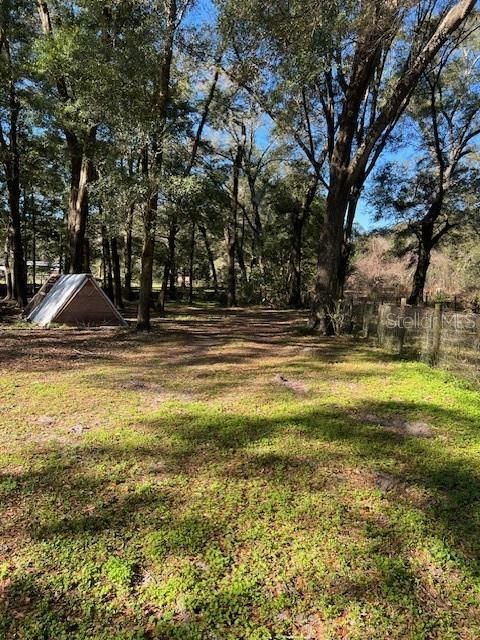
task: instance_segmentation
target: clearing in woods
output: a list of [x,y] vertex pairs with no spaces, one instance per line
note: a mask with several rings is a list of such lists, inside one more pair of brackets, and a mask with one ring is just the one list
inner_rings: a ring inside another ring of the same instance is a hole
[[176,310],[176,315],[156,322],[154,331],[144,335],[122,330],[37,329],[4,324],[0,345],[1,445],[0,638],[25,639],[288,639],[358,638],[363,639],[479,638],[480,634],[480,394],[444,372],[392,358],[364,343],[306,335],[303,316],[293,312],[202,309]]

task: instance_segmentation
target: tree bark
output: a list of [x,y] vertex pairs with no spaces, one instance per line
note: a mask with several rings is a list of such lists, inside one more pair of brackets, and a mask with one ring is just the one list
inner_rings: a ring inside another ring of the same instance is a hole
[[320,234],[319,242],[313,311],[313,327],[317,328],[326,335],[333,335],[334,329],[330,318],[336,303],[340,297],[340,279],[344,226],[344,221],[348,205],[348,191],[345,187],[345,181],[333,176],[327,198],[325,218]]
[[199,229],[204,241],[205,247],[207,253],[212,279],[213,281],[215,294],[218,294],[218,280],[214,257],[213,254],[205,225],[199,225]]
[[140,289],[137,316],[137,330],[141,331],[150,329],[150,310],[152,299],[152,294],[153,272],[155,221],[157,208],[157,200],[156,195],[151,195],[147,205],[147,210],[144,214],[144,233],[142,251],[140,281]]
[[120,258],[119,256],[117,238],[113,237],[110,242],[112,262],[113,276],[113,286],[114,302],[118,309],[123,309],[122,289],[121,276]]
[[303,236],[304,230],[310,216],[312,205],[316,195],[319,181],[318,174],[314,174],[300,207],[296,207],[292,210],[291,219],[291,247],[287,275],[288,302],[289,306],[296,308],[301,308],[303,302],[302,295],[302,266]]
[[88,216],[88,185],[94,175],[93,158],[96,140],[97,126],[89,127],[82,145],[75,135],[65,132],[70,156],[71,179],[69,203],[67,221],[67,233],[68,251],[65,257],[65,271],[72,273],[82,273],[85,265],[85,238]]
[[13,286],[12,275],[10,267],[10,240],[8,230],[7,232],[7,236],[5,241],[4,258],[5,275],[6,287],[6,291],[5,300],[13,300]]
[[416,232],[418,245],[417,252],[417,262],[413,278],[412,289],[408,300],[408,304],[415,305],[423,304],[424,300],[424,292],[428,271],[430,264],[432,250],[437,246],[440,241],[455,225],[446,221],[442,228],[437,230],[435,226],[442,212],[444,197],[444,192],[442,187],[436,197],[431,204],[427,213],[416,225]]
[[36,223],[36,216],[34,198],[32,193],[30,198],[31,218],[32,245],[32,296],[34,296],[36,292],[36,273],[37,251],[36,232],[37,234]]
[[413,279],[412,289],[407,304],[417,306],[423,304],[424,300],[424,292],[426,280],[431,258],[431,248],[427,245],[420,243],[418,249],[417,263]]
[[124,292],[126,300],[130,302],[133,298],[132,285],[132,250],[133,228],[133,221],[135,208],[135,204],[132,203],[129,208],[127,216],[125,235],[124,258]]
[[302,251],[302,241],[304,222],[302,214],[298,209],[294,208],[291,214],[291,246],[289,259],[287,276],[288,298],[288,305],[295,308],[301,308],[302,304],[302,280],[301,273]]
[[103,225],[102,230],[102,247],[103,269],[103,285],[105,292],[112,302],[114,301],[112,266],[112,262],[109,242],[106,228]]
[[339,299],[343,299],[346,281],[348,276],[352,257],[353,247],[353,226],[359,197],[359,193],[353,193],[349,200],[347,208],[346,220],[344,228],[344,234],[339,271]]
[[178,230],[176,213],[172,218],[170,222],[168,240],[168,282],[169,300],[177,300],[177,276],[176,253],[176,235]]
[[90,243],[89,238],[85,235],[83,243],[83,260],[82,273],[91,273],[90,256]]
[[194,269],[195,245],[195,240],[196,224],[192,220],[191,227],[190,247],[189,258],[189,304],[193,304],[193,291]]
[[[14,176],[13,180],[7,179],[7,184],[10,219],[10,227],[9,231],[13,260],[13,267],[12,271],[14,296],[19,305],[23,308],[27,303],[27,280],[22,237],[20,209],[20,184],[18,176]],[[19,166],[14,162],[17,168],[15,171],[19,170]]]
[[8,142],[2,128],[0,128],[0,147],[2,163],[4,167],[9,213],[9,228],[8,233],[13,262],[12,273],[13,296],[21,307],[25,307],[27,303],[27,277],[21,225],[21,218],[20,201],[21,195],[20,172],[20,151],[18,138],[19,132],[19,120],[21,105],[17,95],[16,83],[13,73],[10,52],[10,45],[6,33],[2,28],[0,35],[0,54],[5,57],[8,71],[10,75],[8,87],[8,101],[9,123]]
[[237,248],[237,230],[239,199],[239,187],[240,173],[242,165],[246,133],[245,127],[242,123],[241,137],[237,145],[237,149],[233,163],[233,184],[231,206],[231,213],[225,229],[225,239],[227,251],[227,306],[237,306],[236,279],[235,267]]

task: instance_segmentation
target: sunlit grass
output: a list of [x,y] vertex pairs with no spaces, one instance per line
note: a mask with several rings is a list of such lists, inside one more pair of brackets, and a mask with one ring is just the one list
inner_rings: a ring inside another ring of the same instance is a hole
[[[448,374],[421,364],[397,361],[366,344],[346,340],[328,341],[300,332],[303,321],[293,314],[240,313],[223,318],[220,312],[186,310],[162,322],[151,336],[51,331],[41,359],[36,358],[37,332],[27,342],[23,331],[6,341],[4,367],[0,381],[1,408],[0,495],[3,510],[0,543],[0,637],[30,639],[216,638],[220,639],[317,638],[478,638],[480,634],[480,475],[480,395]],[[433,439],[406,437],[372,423],[368,416],[426,422],[432,429]],[[306,393],[298,394],[274,380],[277,375],[302,383]]]

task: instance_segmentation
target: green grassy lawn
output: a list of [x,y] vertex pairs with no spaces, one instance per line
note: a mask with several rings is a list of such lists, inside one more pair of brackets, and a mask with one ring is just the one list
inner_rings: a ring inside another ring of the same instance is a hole
[[[154,332],[142,336],[123,330],[26,329],[12,325],[0,329],[0,501],[0,639],[198,639],[213,640],[248,639],[479,639],[480,627],[480,394],[446,373],[420,364],[395,360],[364,343],[307,336],[296,313],[190,310],[157,322]],[[430,426],[432,438],[409,436],[396,426],[401,419]]]

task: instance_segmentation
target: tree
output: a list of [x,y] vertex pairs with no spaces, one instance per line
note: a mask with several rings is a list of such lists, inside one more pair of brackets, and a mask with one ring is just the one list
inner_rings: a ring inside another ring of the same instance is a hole
[[143,175],[151,181],[151,186],[148,191],[143,210],[143,242],[141,262],[140,289],[140,294],[137,317],[137,330],[145,330],[150,328],[150,316],[155,238],[155,229],[159,197],[159,190],[163,167],[165,150],[164,145],[167,132],[168,115],[171,104],[171,78],[175,36],[180,25],[185,12],[190,4],[188,0],[180,4],[175,0],[165,0],[164,10],[163,41],[157,63],[158,75],[155,81],[155,89],[152,96],[152,109],[155,114],[155,122],[148,142],[146,142],[143,150],[142,167]]
[[423,76],[416,96],[412,101],[408,115],[411,122],[409,129],[411,143],[413,133],[417,138],[417,152],[412,166],[399,162],[386,164],[376,177],[376,187],[372,195],[377,198],[376,207],[384,217],[388,212],[405,224],[401,228],[402,235],[414,235],[416,262],[411,292],[408,300],[409,304],[416,305],[423,302],[425,286],[432,252],[447,235],[459,225],[468,223],[472,213],[467,204],[468,194],[477,192],[480,178],[480,172],[472,157],[476,149],[475,141],[480,134],[480,96],[477,89],[478,77],[478,52],[471,48],[468,40],[463,42],[461,51],[457,50],[458,42],[454,42]]
[[30,54],[32,39],[31,25],[25,3],[21,2],[13,4],[8,0],[2,4],[0,16],[0,82],[3,90],[0,100],[0,161],[3,169],[8,196],[8,235],[6,255],[7,273],[9,273],[9,254],[11,250],[13,259],[11,284],[8,295],[13,295],[21,307],[27,304],[27,279],[21,223],[21,190],[22,152],[26,136],[26,125],[24,115],[27,100],[25,86],[31,80],[26,73],[25,60]]
[[97,43],[105,41],[93,37],[93,32],[89,29],[90,21],[99,23],[102,28],[108,17],[107,11],[103,15],[103,21],[89,14],[89,10],[95,9],[94,4],[84,7],[81,2],[74,12],[64,5],[57,8],[59,23],[55,30],[48,2],[41,0],[36,0],[42,29],[45,38],[39,61],[39,68],[47,79],[52,81],[56,90],[57,100],[55,112],[58,123],[63,130],[68,151],[70,167],[70,188],[67,219],[67,251],[65,257],[65,271],[73,273],[82,273],[86,261],[85,250],[85,237],[88,215],[88,186],[94,176],[93,160],[99,123],[94,110],[90,109],[90,98],[92,98],[92,83],[87,80],[87,75],[93,72],[90,61],[103,57]]
[[[405,109],[420,78],[436,54],[473,11],[476,0],[462,0],[446,3],[438,1],[422,0],[413,4],[405,2],[361,2],[345,7],[334,2],[324,4],[319,12],[317,2],[293,2],[285,6],[281,3],[269,12],[264,12],[258,1],[252,0],[246,6],[236,27],[229,30],[231,46],[237,53],[239,40],[254,41],[256,53],[270,62],[274,61],[279,73],[286,73],[291,83],[300,82],[307,92],[317,91],[323,109],[327,159],[325,220],[320,232],[317,270],[313,311],[313,324],[328,334],[332,329],[329,317],[343,289],[349,238],[355,215],[356,203],[365,182],[384,148],[397,121]],[[265,92],[278,84],[267,75],[262,78]],[[233,9],[229,1],[221,3],[225,14]],[[297,45],[289,36],[293,28],[296,34]],[[297,73],[307,68],[307,73]]]

